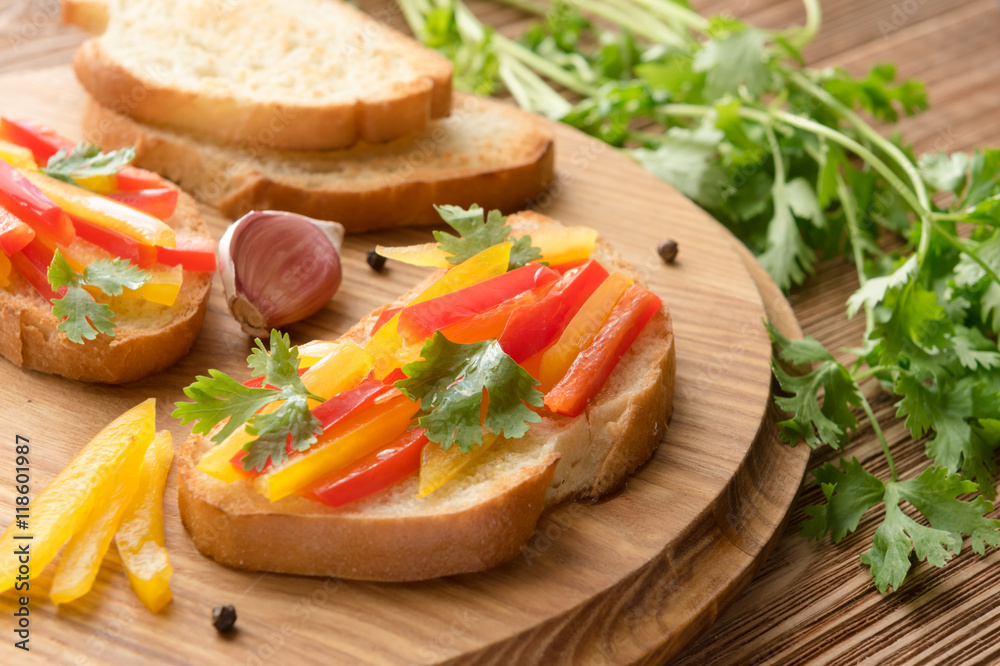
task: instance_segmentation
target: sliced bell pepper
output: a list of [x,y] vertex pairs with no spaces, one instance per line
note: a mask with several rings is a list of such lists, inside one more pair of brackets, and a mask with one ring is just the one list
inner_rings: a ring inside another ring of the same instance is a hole
[[123,470],[137,467],[153,439],[155,427],[155,399],[149,399],[129,410],[106,426],[76,455],[71,463],[31,502],[28,529],[22,530],[12,520],[0,538],[0,592],[14,587],[20,564],[14,554],[19,536],[31,536],[30,578],[39,575],[67,540],[84,526],[92,509],[102,497],[111,494]]
[[104,195],[114,200],[146,213],[161,220],[166,220],[171,217],[176,209],[178,198],[178,190],[171,188],[156,188],[133,191],[121,192],[112,192]]
[[502,333],[513,312],[517,309],[537,302],[546,296],[553,283],[549,283],[543,286],[515,296],[483,312],[445,327],[440,332],[450,341],[463,344],[498,338]]
[[0,159],[17,168],[28,168],[32,169],[37,168],[32,152],[26,148],[4,140],[0,140]]
[[101,174],[103,175],[79,176],[72,176],[73,182],[78,186],[96,193],[106,196],[110,196],[116,189],[117,180],[115,174]]
[[157,173],[133,166],[128,166],[121,170],[116,175],[116,189],[120,192],[140,191],[141,190],[163,188],[165,180]]
[[448,260],[451,254],[441,249],[437,243],[432,242],[418,245],[389,247],[378,245],[375,251],[381,256],[414,266],[448,268],[453,266]]
[[371,335],[373,335],[402,310],[402,307],[397,307],[393,308],[388,308],[382,311],[373,326]]
[[117,232],[75,216],[71,216],[75,229],[80,237],[104,249],[114,256],[129,260],[141,268],[145,268],[155,263],[168,263],[166,262],[158,262],[160,247],[145,244],[133,238],[125,236]]
[[388,445],[363,457],[331,475],[322,479],[301,494],[306,497],[336,507],[355,501],[395,484],[419,469],[422,449],[428,442],[425,429],[417,427],[406,431]]
[[498,340],[502,349],[518,363],[525,361],[552,343],[559,335],[586,300],[608,276],[608,272],[596,261],[590,261],[586,265],[563,276],[543,299],[514,311]]
[[0,251],[0,288],[8,286],[10,281],[10,276],[12,269],[12,265],[9,257]]
[[455,443],[446,450],[436,443],[432,442],[424,448],[421,455],[420,470],[420,483],[417,497],[424,497],[434,491],[466,469],[474,462],[482,457],[500,438],[492,433],[485,433],[481,445],[475,446],[468,452],[462,452]]
[[[68,245],[76,235],[71,221],[57,203],[34,184],[32,174],[43,176],[38,172],[22,172],[0,159],[0,206],[8,210],[21,220],[39,231],[43,230],[58,243]],[[62,182],[67,189],[75,187]]]
[[100,247],[77,236],[69,246],[63,246],[52,243],[51,240],[40,234],[38,238],[40,242],[52,251],[58,249],[72,269],[77,272],[83,271],[85,267],[94,261],[102,259],[112,259],[116,257]]
[[304,369],[306,369],[314,365],[326,356],[340,347],[344,343],[337,341],[316,340],[297,346],[300,375]]
[[[175,246],[175,233],[173,229],[160,220],[135,209],[84,189],[50,177],[41,172],[20,172],[34,185],[69,214],[114,231],[148,245]],[[0,171],[5,163],[0,162]]]
[[405,307],[399,314],[398,329],[405,342],[409,344],[425,339],[434,332],[483,312],[519,294],[556,281],[560,276],[547,267],[535,264],[531,264],[444,295]]
[[187,270],[208,272],[215,271],[217,266],[214,240],[206,236],[193,236],[183,235],[176,237],[176,248],[171,248],[160,246],[156,246],[156,262],[168,265],[181,265]]
[[66,287],[54,292],[48,281],[47,272],[53,258],[54,253],[36,237],[20,251],[10,256],[14,270],[18,271],[40,295],[48,301],[52,301],[65,295]]
[[612,273],[587,300],[566,327],[556,342],[541,353],[537,378],[541,383],[538,389],[544,393],[548,392],[565,374],[582,349],[588,346],[601,328],[622,295],[632,285],[632,279],[620,273]]
[[0,206],[0,248],[6,255],[11,255],[25,247],[35,236],[34,230],[12,213]]
[[0,118],[0,139],[29,149],[33,154],[35,163],[40,166],[45,166],[53,155],[63,149],[72,149],[75,144],[71,141],[45,126],[32,120],[17,120],[5,118]]
[[165,545],[163,517],[164,489],[174,453],[170,433],[165,430],[159,432],[145,454],[138,482],[138,489],[132,501],[127,507],[116,536],[117,549],[133,590],[145,606],[154,612],[158,612],[173,598],[169,583],[173,571]]
[[[498,244],[484,250],[449,271],[411,301],[409,305],[417,304],[471,285],[486,279],[504,274],[507,270],[512,243],[507,242]],[[407,352],[403,350],[404,343],[398,329],[398,313],[374,333],[367,344],[367,348],[374,358],[375,376],[382,379],[390,372],[403,364],[400,352],[412,356],[412,349]]]
[[654,294],[634,284],[623,294],[592,343],[579,354],[565,375],[544,397],[544,406],[552,412],[572,416],[581,414],[606,381],[624,354],[661,306],[661,299]]
[[[331,352],[321,361],[310,367],[302,376],[303,385],[312,393],[326,399],[353,387],[360,383],[371,370],[372,358],[365,350],[351,343],[343,343]],[[231,463],[231,459],[254,437],[246,433],[245,427],[241,427],[202,457],[197,466],[198,470],[228,483],[241,478]],[[283,401],[274,401],[263,408],[262,412],[269,413],[279,408]]]
[[586,260],[593,251],[598,235],[596,230],[585,227],[573,227],[554,226],[532,229],[516,229],[511,233],[516,237],[530,235],[533,246],[538,247],[541,252],[541,256],[537,261],[544,262],[551,266]]
[[147,270],[151,277],[149,281],[135,290],[125,289],[120,297],[125,298],[140,299],[167,306],[171,306],[175,303],[183,282],[183,269],[179,266],[174,266],[164,270]]
[[117,531],[126,510],[135,495],[140,477],[143,458],[133,456],[126,465],[119,469],[113,486],[108,493],[98,498],[84,526],[71,537],[64,550],[50,588],[50,597],[54,604],[68,603],[86,594],[92,587],[112,539]]
[[255,489],[272,501],[276,501],[310,485],[394,440],[407,429],[412,418],[419,409],[419,404],[400,395],[392,399],[372,407],[323,433],[316,445],[306,453],[267,473],[256,478],[254,482]]

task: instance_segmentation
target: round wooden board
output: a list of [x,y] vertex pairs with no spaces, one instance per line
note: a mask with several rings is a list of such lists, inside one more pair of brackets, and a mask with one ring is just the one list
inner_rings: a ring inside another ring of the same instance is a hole
[[[133,596],[112,549],[91,594],[58,609],[46,598],[54,567],[31,584],[31,654],[50,663],[271,663],[511,663],[580,664],[661,662],[706,628],[751,578],[779,532],[804,472],[807,451],[785,447],[777,440],[770,397],[769,343],[761,321],[766,313],[792,336],[800,332],[781,294],[725,230],[672,189],[602,143],[562,126],[557,128],[558,183],[533,205],[559,221],[596,227],[631,262],[671,309],[678,348],[674,412],[665,438],[652,460],[629,478],[624,491],[598,504],[567,503],[545,513],[522,556],[491,571],[411,584],[379,584],[245,572],[223,567],[198,553],[179,522],[173,472],[165,497],[167,540],[174,569],[172,605],[160,615],[149,614]],[[158,398],[158,426],[169,428],[179,443],[189,432],[168,414],[194,376],[214,367],[241,377],[251,342],[228,315],[217,279],[205,325],[192,352],[168,372],[122,387],[85,385],[0,364],[0,402],[3,406],[0,458],[0,516],[13,516],[14,443],[17,433],[31,439],[32,493],[39,492],[103,424],[149,395]],[[367,267],[363,254],[376,242],[395,244],[427,241],[427,230],[408,229],[346,239],[342,290],[319,316],[290,329],[294,342],[336,337],[372,308],[399,295],[423,274],[423,270],[395,264],[379,275]],[[70,136],[78,136],[82,94],[68,68],[1,76],[2,114],[40,119]],[[213,605],[236,604],[239,632],[219,638],[209,620]],[[656,242],[668,236],[680,243],[677,263],[665,266],[656,255]],[[0,597],[0,613],[13,627],[14,594]],[[205,210],[217,239],[226,221]]]

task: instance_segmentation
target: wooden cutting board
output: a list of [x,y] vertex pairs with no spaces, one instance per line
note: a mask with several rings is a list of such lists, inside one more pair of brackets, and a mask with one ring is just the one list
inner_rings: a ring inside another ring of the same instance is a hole
[[[547,512],[521,556],[491,571],[412,584],[379,584],[239,571],[224,567],[201,555],[184,532],[176,508],[175,475],[172,471],[165,499],[167,542],[174,568],[174,601],[165,612],[154,616],[135,600],[112,548],[93,591],[77,602],[56,609],[47,596],[54,566],[31,584],[31,654],[50,663],[301,663],[497,663],[594,664],[662,661],[707,627],[749,580],[769,550],[803,476],[808,452],[778,443],[770,398],[769,342],[761,321],[766,313],[792,336],[799,330],[785,300],[731,235],[685,198],[608,146],[563,126],[557,126],[558,183],[535,203],[539,210],[569,224],[593,226],[605,235],[670,307],[676,332],[677,372],[674,412],[665,438],[652,460],[629,478],[623,491],[597,504],[567,503]],[[157,397],[158,428],[168,427],[179,444],[189,431],[169,416],[185,385],[212,367],[243,377],[250,341],[228,315],[217,278],[204,328],[191,353],[169,371],[123,387],[87,385],[0,364],[0,524],[13,517],[15,435],[31,440],[31,492],[36,494],[106,422],[149,396]],[[290,329],[294,342],[335,337],[374,307],[395,297],[424,275],[423,270],[396,264],[377,274],[365,264],[364,253],[377,242],[399,244],[428,241],[429,231],[411,229],[347,238],[344,249],[344,280],[339,293],[319,315]],[[41,120],[76,138],[83,94],[67,68],[0,76],[0,113]],[[213,605],[236,604],[239,630],[223,639],[209,622]],[[14,593],[0,596],[0,636],[12,643]],[[666,266],[655,253],[658,241],[674,238],[681,248],[677,262]],[[227,221],[205,209],[214,237],[220,237]]]

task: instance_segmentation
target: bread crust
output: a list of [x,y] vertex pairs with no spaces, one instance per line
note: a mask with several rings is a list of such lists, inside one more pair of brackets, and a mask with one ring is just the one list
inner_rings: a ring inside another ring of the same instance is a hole
[[[198,549],[221,563],[238,568],[383,581],[409,581],[484,570],[514,557],[529,539],[544,508],[573,498],[596,498],[620,486],[631,472],[648,460],[663,437],[672,406],[675,365],[674,339],[669,314],[664,306],[649,323],[584,413],[574,418],[548,414],[523,439],[504,442],[505,451],[489,453],[465,475],[474,478],[475,501],[465,498],[432,506],[393,511],[395,498],[414,496],[419,482],[415,475],[362,501],[336,508],[292,495],[272,504],[245,479],[228,484],[200,472],[195,465],[213,444],[200,434],[189,437],[178,455],[180,513],[184,524]],[[393,303],[377,309],[341,337],[363,345],[380,311],[408,301],[438,276],[437,272]],[[597,250],[607,269],[633,272],[602,240]],[[554,222],[537,213],[520,213],[509,218],[514,226],[535,227]],[[496,472],[502,456],[513,454],[528,462],[511,471]],[[451,481],[436,493],[466,492]]]
[[[71,342],[57,328],[58,322],[50,305],[35,292],[17,275],[12,275],[11,285],[0,289],[0,354],[17,366],[87,382],[117,384],[136,380],[169,367],[189,351],[200,330],[206,309],[213,273],[184,271],[183,282],[168,323],[154,328],[133,326],[117,317],[115,337],[99,334],[96,339],[80,344]],[[180,234],[209,235],[192,198],[180,192],[176,212],[166,222]]]
[[288,210],[321,219],[333,219],[343,224],[348,232],[355,233],[400,226],[437,224],[441,220],[432,205],[446,203],[467,207],[477,203],[485,208],[511,212],[524,208],[554,180],[555,156],[554,136],[544,120],[530,116],[529,129],[516,139],[521,143],[511,161],[501,168],[470,165],[437,173],[434,177],[385,177],[377,186],[364,189],[345,184],[337,188],[311,188],[290,178],[278,179],[258,169],[251,163],[214,150],[192,138],[158,130],[107,108],[94,99],[88,99],[82,121],[85,137],[107,148],[129,145],[137,147],[137,165],[164,174],[231,218],[237,218],[249,211],[265,209]]
[[[251,142],[256,145],[287,150],[325,150],[349,147],[360,141],[378,143],[415,133],[425,128],[431,119],[446,117],[450,112],[452,65],[445,57],[401,35],[392,32],[393,40],[412,48],[409,63],[418,63],[422,74],[410,80],[395,82],[380,95],[345,103],[316,105],[297,103],[294,95],[288,95],[288,102],[266,103],[203,91],[191,91],[158,83],[156,79],[136,73],[136,63],[117,61],[102,44],[100,36],[84,42],[73,56],[73,68],[82,86],[104,106],[142,121],[205,133],[220,140],[235,143]],[[88,5],[71,3],[66,6],[65,20],[76,21],[87,31],[103,31],[107,25],[106,6],[102,24],[98,2]],[[341,11],[356,13],[359,21],[370,22],[380,30],[389,31],[349,5]]]

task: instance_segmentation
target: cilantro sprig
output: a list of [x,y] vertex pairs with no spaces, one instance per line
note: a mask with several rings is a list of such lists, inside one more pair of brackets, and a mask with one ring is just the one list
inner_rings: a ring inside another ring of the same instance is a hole
[[81,142],[70,150],[62,149],[50,158],[46,166],[40,170],[51,177],[67,182],[75,184],[77,179],[81,179],[89,177],[114,175],[130,164],[135,159],[136,151],[134,147],[128,147],[109,152],[103,152],[99,146]]
[[532,246],[530,236],[526,235],[515,237],[506,222],[506,217],[498,210],[490,210],[487,216],[480,206],[474,204],[468,209],[450,205],[435,206],[442,220],[458,232],[459,236],[435,230],[433,234],[441,249],[450,254],[448,261],[456,265],[494,245],[508,241],[513,241],[510,256],[508,270],[519,268],[539,258],[541,253],[539,248]]
[[427,438],[448,450],[454,443],[465,453],[482,443],[484,431],[511,439],[523,437],[531,424],[542,419],[527,406],[542,407],[543,394],[535,388],[539,383],[503,351],[496,340],[465,344],[450,342],[441,332],[435,332],[421,350],[422,359],[402,367],[408,378],[396,382],[395,386],[411,399],[420,401],[419,425],[427,430]]
[[47,273],[48,282],[56,292],[64,287],[66,291],[63,296],[52,301],[53,314],[62,321],[56,326],[72,342],[81,344],[86,340],[94,340],[100,332],[112,337],[115,335],[114,313],[108,304],[98,302],[84,287],[96,288],[109,296],[120,296],[125,289],[136,289],[149,282],[152,276],[131,263],[120,258],[96,260],[87,265],[81,274],[75,271],[57,248]]
[[[199,376],[183,393],[194,402],[178,402],[172,415],[184,424],[197,421],[192,432],[205,435],[224,421],[224,426],[211,439],[219,444],[242,426],[246,425],[246,432],[254,438],[242,447],[248,452],[243,459],[243,468],[263,470],[269,461],[276,466],[287,458],[287,447],[300,451],[310,448],[322,430],[320,422],[310,411],[309,400],[323,400],[307,390],[298,373],[298,349],[290,344],[290,337],[272,329],[270,340],[270,354],[261,339],[255,339],[256,347],[248,358],[248,365],[255,376],[263,376],[263,387],[248,387],[218,370],[209,370],[209,376]],[[274,411],[258,413],[264,407],[278,400],[283,402]]]

